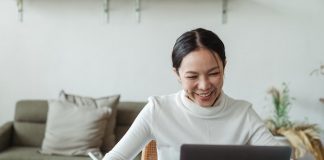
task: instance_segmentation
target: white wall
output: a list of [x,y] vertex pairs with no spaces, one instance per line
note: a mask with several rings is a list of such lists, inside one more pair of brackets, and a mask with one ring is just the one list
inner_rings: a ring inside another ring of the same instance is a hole
[[291,95],[296,98],[291,109],[291,117],[295,120],[302,120],[306,118],[313,123],[318,123],[324,129],[324,104],[319,103],[319,98],[324,96],[324,75],[319,74],[310,76],[310,72],[324,64],[324,18],[324,1],[320,0],[229,0],[228,24],[221,24],[221,0],[142,0],[142,16],[141,23],[137,25],[132,0],[111,0],[110,24],[106,24],[101,0],[25,0],[24,22],[20,23],[17,19],[17,9],[14,0],[0,0],[0,124],[13,119],[15,101],[22,99],[48,99],[57,98],[60,90],[64,88],[67,92],[96,97],[114,94],[122,94],[122,100],[134,100],[139,101],[146,100],[148,96],[166,94],[174,92],[180,88],[171,71],[170,57],[172,48],[176,38],[185,31],[198,27],[203,27],[215,31],[225,42],[228,59],[224,89],[226,93],[234,97],[251,101],[258,113],[268,117],[271,101],[265,92],[273,85],[278,86],[283,82],[288,82],[291,90]]

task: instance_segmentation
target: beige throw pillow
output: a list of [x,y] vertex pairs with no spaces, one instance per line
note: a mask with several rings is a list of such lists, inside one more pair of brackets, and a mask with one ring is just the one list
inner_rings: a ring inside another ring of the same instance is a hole
[[98,98],[94,98],[71,94],[66,93],[62,90],[60,94],[60,99],[68,101],[78,105],[84,105],[99,108],[109,108],[111,109],[111,113],[107,121],[104,138],[103,137],[103,142],[100,148],[103,153],[105,153],[109,151],[113,148],[116,143],[116,137],[114,132],[116,124],[117,108],[118,103],[119,101],[120,95],[113,95],[105,97]]
[[103,137],[104,137],[105,127],[107,123],[107,120],[112,113],[110,108],[105,107],[99,108],[91,107],[84,105],[79,105],[65,101],[52,100],[48,101],[49,107],[47,120],[46,124],[46,128],[45,137],[42,144],[41,153],[48,154],[71,155],[87,155],[88,152],[93,152],[97,154],[100,154],[99,146],[101,146]]

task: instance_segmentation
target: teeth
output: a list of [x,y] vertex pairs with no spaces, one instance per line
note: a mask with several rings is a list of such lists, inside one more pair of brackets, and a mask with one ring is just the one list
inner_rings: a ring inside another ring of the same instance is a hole
[[199,96],[206,97],[210,95],[212,93],[210,92],[211,93],[199,94],[198,93]]

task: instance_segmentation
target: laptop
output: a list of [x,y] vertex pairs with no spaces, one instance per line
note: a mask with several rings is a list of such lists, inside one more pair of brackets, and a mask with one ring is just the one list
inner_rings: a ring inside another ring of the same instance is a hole
[[291,152],[291,148],[287,146],[259,146],[237,145],[212,145],[190,144],[185,144],[181,146],[180,156],[180,160],[290,160]]

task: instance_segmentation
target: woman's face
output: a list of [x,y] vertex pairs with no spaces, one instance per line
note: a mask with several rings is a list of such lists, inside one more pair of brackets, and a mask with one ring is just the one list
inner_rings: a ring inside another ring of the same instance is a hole
[[217,55],[206,49],[202,48],[195,51],[191,52],[186,56],[183,59],[177,73],[176,73],[178,78],[182,85],[182,88],[186,91],[188,98],[197,104],[204,107],[209,107],[213,105],[219,96],[221,92],[223,84],[223,80],[224,70],[222,63],[220,59]]

